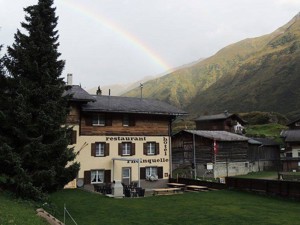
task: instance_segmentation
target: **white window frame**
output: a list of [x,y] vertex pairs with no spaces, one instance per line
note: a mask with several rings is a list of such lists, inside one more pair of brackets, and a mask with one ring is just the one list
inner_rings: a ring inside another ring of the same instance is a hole
[[132,143],[128,142],[124,142],[123,144],[122,142],[122,154],[123,156],[127,156],[131,155],[131,149],[132,151],[131,147],[132,149]]
[[105,154],[105,143],[101,142],[100,143],[96,143],[95,157],[96,156],[104,156]]
[[125,114],[123,117],[123,126],[124,126],[128,127],[130,122],[129,121],[129,115]]
[[105,183],[104,182],[104,170],[92,170],[91,173],[91,184]]
[[146,167],[146,177],[153,176],[157,177],[158,175],[158,168],[156,167]]
[[156,149],[156,143],[154,142],[147,142],[147,155],[155,155]]
[[105,126],[105,115],[103,114],[97,114],[93,116],[92,121],[92,125],[95,126]]

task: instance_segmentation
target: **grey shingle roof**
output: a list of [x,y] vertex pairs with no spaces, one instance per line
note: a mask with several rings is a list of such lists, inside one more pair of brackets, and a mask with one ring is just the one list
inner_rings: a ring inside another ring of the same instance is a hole
[[212,115],[204,115],[199,117],[194,121],[201,121],[218,120],[224,120],[231,117],[236,118],[241,124],[242,122],[242,125],[247,123],[247,121],[245,121],[242,119],[236,114],[234,114],[225,112],[223,113]]
[[262,143],[253,139],[249,139],[248,142],[249,144],[262,145]]
[[95,101],[95,99],[87,92],[78,85],[73,85],[62,95],[72,95],[72,97],[71,101],[83,101],[87,102],[91,101]]
[[197,118],[196,121],[214,120],[225,119],[226,119],[232,116],[234,114],[227,113],[229,114],[222,113],[221,114],[209,115],[204,115]]
[[207,138],[212,139],[219,141],[248,141],[249,139],[249,138],[239,135],[230,132],[224,131],[216,131],[198,130],[184,130],[184,132],[186,132]]
[[127,97],[113,96],[105,96],[102,95],[98,96],[93,96],[96,101],[94,102],[90,102],[83,106],[82,110],[89,112],[124,112],[129,113],[150,114],[173,115],[186,115],[186,112],[171,105],[161,101],[151,99]]
[[285,142],[300,142],[300,130],[285,130],[281,132],[280,136],[284,138],[285,138]]
[[267,146],[274,146],[279,145],[278,143],[271,139],[267,138],[251,138],[261,143],[262,145]]
[[299,117],[298,119],[295,120],[288,123],[287,126],[290,126],[294,124],[295,123],[300,121]]

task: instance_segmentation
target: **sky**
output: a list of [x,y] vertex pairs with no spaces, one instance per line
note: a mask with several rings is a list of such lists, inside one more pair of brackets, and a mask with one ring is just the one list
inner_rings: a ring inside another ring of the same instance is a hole
[[[62,75],[65,79],[68,73],[73,74],[73,84],[80,84],[85,88],[117,84],[125,84],[137,81],[147,76],[156,76],[162,74],[171,69],[211,56],[225,46],[247,38],[255,37],[270,33],[291,20],[300,10],[300,0],[55,0],[56,14],[59,18],[57,29],[59,33],[61,59],[67,61]],[[19,28],[22,32],[20,23],[25,21],[25,15],[23,8],[37,3],[37,0],[0,0],[0,44],[4,45],[1,55],[5,54],[6,48],[14,43],[14,35]]]

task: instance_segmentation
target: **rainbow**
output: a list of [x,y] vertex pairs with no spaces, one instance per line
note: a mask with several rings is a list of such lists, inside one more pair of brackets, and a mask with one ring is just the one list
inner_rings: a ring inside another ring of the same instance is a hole
[[58,2],[61,3],[65,5],[73,10],[78,13],[88,17],[110,30],[117,34],[118,35],[145,54],[149,58],[158,65],[163,68],[164,72],[169,71],[173,68],[166,61],[161,58],[158,54],[139,39],[131,33],[125,30],[117,24],[97,12],[97,13],[91,9],[87,7],[82,3],[76,3],[70,0],[64,0]]

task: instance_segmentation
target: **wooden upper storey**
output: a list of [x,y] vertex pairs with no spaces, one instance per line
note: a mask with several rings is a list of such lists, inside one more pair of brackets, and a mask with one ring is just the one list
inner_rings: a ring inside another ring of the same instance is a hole
[[169,136],[171,131],[170,128],[171,122],[170,117],[165,116],[151,115],[137,114],[115,113],[88,113],[86,112],[81,114],[80,125],[80,135],[86,135],[91,136],[95,135],[100,136],[110,135],[127,136]]
[[[136,98],[113,96],[90,96],[92,100],[87,100],[86,93],[79,89],[80,95],[73,94],[73,91],[77,92],[79,88],[76,85],[76,88],[69,91],[75,96],[70,102],[70,111],[66,122],[71,125],[79,125],[80,135],[93,136],[93,135],[102,136],[108,135],[129,136],[169,136],[171,133],[171,121],[177,116],[186,114],[187,113],[171,105],[157,100]],[[82,100],[84,92],[84,101]]]

